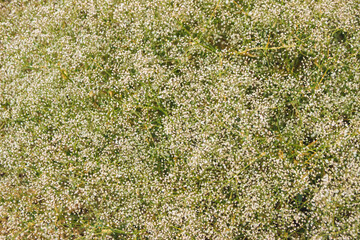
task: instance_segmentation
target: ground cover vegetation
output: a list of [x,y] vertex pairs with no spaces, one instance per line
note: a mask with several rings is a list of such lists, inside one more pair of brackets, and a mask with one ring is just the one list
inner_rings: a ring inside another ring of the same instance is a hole
[[0,239],[357,239],[360,235],[360,97],[360,2],[356,0],[153,0],[81,0],[1,0],[0,6]]

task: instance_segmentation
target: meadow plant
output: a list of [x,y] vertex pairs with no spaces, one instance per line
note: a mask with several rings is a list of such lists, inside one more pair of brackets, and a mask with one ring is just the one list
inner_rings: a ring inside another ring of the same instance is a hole
[[358,239],[360,234],[360,2],[356,0],[151,0],[1,0],[0,6],[0,239],[311,239]]

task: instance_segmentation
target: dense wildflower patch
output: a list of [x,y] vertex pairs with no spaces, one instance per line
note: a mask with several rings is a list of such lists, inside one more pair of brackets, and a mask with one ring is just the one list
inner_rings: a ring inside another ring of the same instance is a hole
[[357,0],[282,1],[278,0],[156,0],[152,1],[92,0],[7,0],[0,3],[0,239],[357,239],[360,235],[360,4]]

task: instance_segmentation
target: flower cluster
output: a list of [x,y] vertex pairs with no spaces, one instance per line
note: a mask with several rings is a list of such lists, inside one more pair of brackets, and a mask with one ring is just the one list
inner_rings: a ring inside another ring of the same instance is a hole
[[217,0],[136,0],[132,1],[110,0],[0,0],[0,239],[278,239],[357,239],[360,235],[360,2],[356,0]]

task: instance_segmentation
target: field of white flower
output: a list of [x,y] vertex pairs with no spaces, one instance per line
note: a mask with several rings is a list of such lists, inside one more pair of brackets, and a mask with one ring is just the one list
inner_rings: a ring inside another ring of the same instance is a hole
[[0,0],[0,239],[193,239],[197,240],[256,239],[360,239],[360,0],[73,0]]

